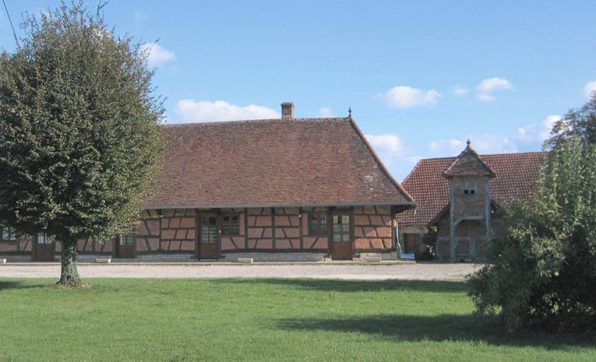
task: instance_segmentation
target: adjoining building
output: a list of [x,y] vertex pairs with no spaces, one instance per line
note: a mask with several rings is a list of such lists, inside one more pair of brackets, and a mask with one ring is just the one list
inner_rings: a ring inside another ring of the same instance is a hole
[[473,260],[482,254],[488,240],[492,237],[502,224],[502,219],[507,208],[514,199],[528,197],[537,177],[541,160],[548,154],[544,152],[538,152],[484,155],[478,155],[469,142],[463,153],[456,157],[426,159],[420,160],[413,170],[403,182],[403,186],[417,202],[416,210],[404,212],[398,216],[399,231],[402,253],[418,253],[423,251],[426,245],[434,245],[437,259],[442,260]]
[[[234,261],[239,257],[251,257],[257,260],[295,260],[352,259],[367,255],[379,255],[385,258],[395,258],[397,242],[396,222],[398,214],[415,206],[414,200],[390,174],[365,138],[352,117],[307,119],[294,119],[294,104],[282,103],[282,119],[165,125],[163,131],[170,145],[160,174],[157,178],[153,197],[144,204],[135,233],[101,243],[80,240],[78,244],[79,261],[105,256],[141,260],[169,260],[173,261],[216,260]],[[18,237],[8,228],[3,228],[0,243],[0,256],[15,260],[54,260],[59,257],[60,245],[42,235]]]

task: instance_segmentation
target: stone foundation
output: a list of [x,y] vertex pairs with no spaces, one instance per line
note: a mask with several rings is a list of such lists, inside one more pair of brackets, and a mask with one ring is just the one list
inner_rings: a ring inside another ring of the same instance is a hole
[[317,262],[324,261],[327,254],[325,253],[299,253],[301,252],[293,253],[263,253],[255,252],[253,253],[234,253],[226,254],[224,261],[229,262],[236,262],[240,258],[252,258],[254,262]]
[[1,259],[6,259],[7,264],[8,263],[15,262],[21,263],[22,262],[31,262],[31,256],[29,255],[13,255],[15,256],[7,255],[2,255],[4,256],[0,256]]
[[392,261],[397,260],[397,255],[396,251],[391,251],[393,252],[381,253],[360,253],[359,259],[361,260],[365,260],[365,258],[379,258],[383,261]]

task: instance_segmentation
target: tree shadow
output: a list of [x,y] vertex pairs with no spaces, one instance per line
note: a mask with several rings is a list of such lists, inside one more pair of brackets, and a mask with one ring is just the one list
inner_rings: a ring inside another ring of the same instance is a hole
[[0,292],[4,290],[17,289],[29,289],[50,288],[54,286],[51,284],[28,284],[18,281],[4,280],[0,281]]
[[278,328],[284,330],[300,330],[367,333],[381,338],[393,341],[409,341],[413,342],[432,341],[438,342],[457,341],[470,341],[499,346],[503,345],[520,347],[531,346],[536,346],[551,350],[557,350],[578,347],[594,348],[596,337],[595,332],[571,333],[524,331],[512,333],[507,332],[497,317],[473,315],[453,315],[448,314],[435,316],[395,315],[379,315],[360,317],[353,317],[342,319],[283,319],[278,322]]
[[466,283],[458,281],[424,281],[402,280],[383,280],[363,281],[331,279],[318,279],[270,278],[268,279],[214,279],[213,283],[236,283],[241,284],[280,285],[304,288],[305,289],[332,292],[352,292],[375,291],[408,291],[460,293],[469,291]]

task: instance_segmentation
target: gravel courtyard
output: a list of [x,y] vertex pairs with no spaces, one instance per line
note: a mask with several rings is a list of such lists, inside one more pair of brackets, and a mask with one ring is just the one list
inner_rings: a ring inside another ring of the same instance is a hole
[[[385,280],[389,279],[408,280],[450,280],[454,281],[463,280],[465,276],[480,268],[481,265],[453,263],[391,263],[373,264],[351,263],[305,263],[301,264],[291,263],[284,264],[276,263],[267,263],[247,265],[214,263],[206,264],[174,264],[170,265],[160,264],[91,264],[83,263],[79,264],[79,272],[82,278],[315,278],[357,280]],[[60,267],[58,263],[43,264],[39,263],[8,263],[0,265],[0,278],[59,278]]]

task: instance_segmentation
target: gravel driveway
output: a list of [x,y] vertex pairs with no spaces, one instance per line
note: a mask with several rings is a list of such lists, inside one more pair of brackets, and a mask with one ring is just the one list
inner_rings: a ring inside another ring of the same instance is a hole
[[[315,278],[357,280],[384,280],[388,279],[411,280],[462,280],[465,276],[480,268],[480,265],[455,263],[389,263],[375,264],[347,263],[335,264],[331,262],[325,263],[304,263],[300,264],[292,263],[283,264],[277,263],[264,263],[248,265],[215,263],[209,264],[198,264],[194,263],[166,265],[162,264],[78,264],[79,272],[82,278]],[[60,265],[56,263],[47,264],[31,263],[10,263],[0,265],[0,278],[59,278],[60,270]]]

